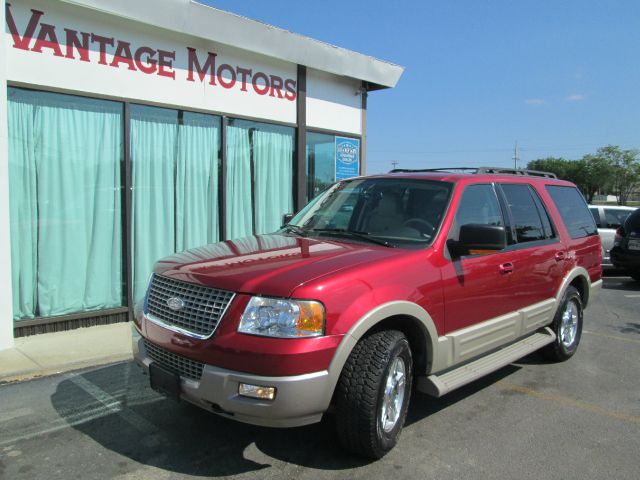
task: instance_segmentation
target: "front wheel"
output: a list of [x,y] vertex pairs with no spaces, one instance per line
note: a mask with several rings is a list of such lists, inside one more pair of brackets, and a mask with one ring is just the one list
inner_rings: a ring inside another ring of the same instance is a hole
[[386,330],[369,335],[356,344],[343,369],[336,390],[336,416],[338,436],[343,447],[355,453],[371,458],[379,459],[393,448],[397,442],[407,414],[412,382],[412,357],[409,344],[404,334],[394,330]]
[[557,312],[553,321],[551,327],[557,337],[555,341],[544,348],[543,352],[548,359],[555,361],[565,361],[574,355],[580,342],[583,323],[583,305],[581,296],[578,290],[574,286],[569,286],[563,297],[560,307]]

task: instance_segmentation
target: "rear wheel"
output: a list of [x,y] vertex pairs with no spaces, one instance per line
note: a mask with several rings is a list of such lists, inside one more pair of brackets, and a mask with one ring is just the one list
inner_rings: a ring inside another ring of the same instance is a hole
[[554,361],[565,361],[574,355],[580,342],[583,322],[583,306],[581,296],[578,290],[574,286],[569,286],[563,297],[560,307],[556,314],[551,327],[557,337],[555,341],[544,348],[543,352],[546,357]]
[[405,420],[411,392],[412,376],[412,356],[408,341],[402,332],[392,330],[388,330],[375,333],[362,339],[354,348],[344,367],[336,389],[336,417],[338,436],[343,447],[355,453],[371,458],[380,458],[393,448],[397,442]]

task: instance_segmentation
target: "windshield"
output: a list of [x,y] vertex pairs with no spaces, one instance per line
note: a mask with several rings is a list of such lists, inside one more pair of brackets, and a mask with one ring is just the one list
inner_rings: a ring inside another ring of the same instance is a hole
[[440,225],[449,200],[452,184],[445,182],[410,179],[382,178],[360,178],[337,183],[314,199],[292,219],[285,229],[292,233],[307,236],[333,236],[380,244],[391,247],[420,247],[431,243]]

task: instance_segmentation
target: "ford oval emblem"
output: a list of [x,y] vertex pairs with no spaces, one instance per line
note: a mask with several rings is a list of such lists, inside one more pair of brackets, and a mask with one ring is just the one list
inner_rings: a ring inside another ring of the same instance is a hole
[[167,299],[166,303],[169,308],[174,311],[179,311],[183,309],[185,305],[184,300],[178,297],[172,297],[168,299]]

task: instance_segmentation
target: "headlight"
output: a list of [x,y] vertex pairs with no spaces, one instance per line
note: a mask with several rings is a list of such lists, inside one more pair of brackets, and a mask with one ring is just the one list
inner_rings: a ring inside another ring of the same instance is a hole
[[242,315],[238,329],[238,332],[256,335],[285,338],[313,337],[324,335],[324,308],[321,303],[314,301],[288,300],[259,297],[252,297]]

